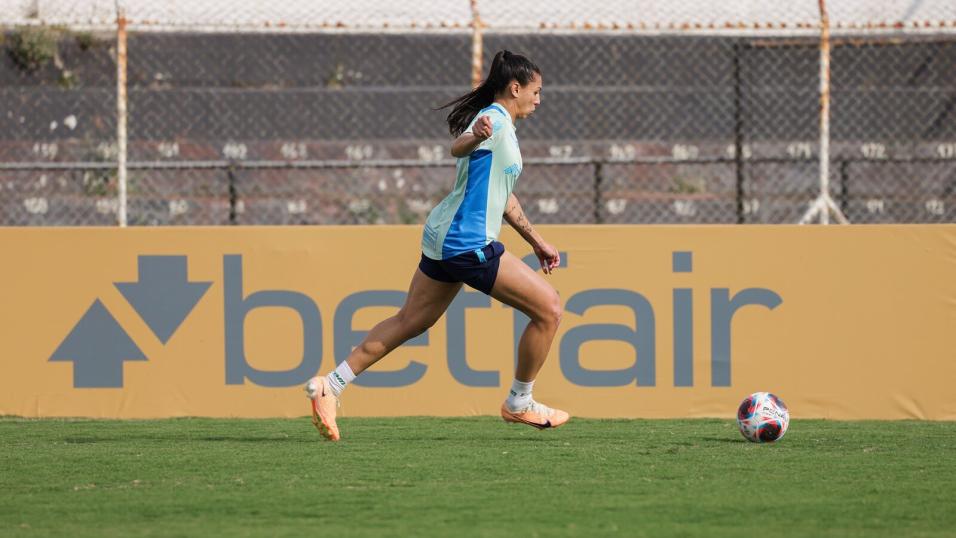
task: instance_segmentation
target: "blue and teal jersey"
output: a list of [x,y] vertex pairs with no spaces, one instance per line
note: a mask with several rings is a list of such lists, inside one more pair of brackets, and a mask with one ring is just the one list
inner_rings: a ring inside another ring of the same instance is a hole
[[507,201],[522,170],[522,160],[513,122],[508,112],[500,104],[494,103],[478,113],[465,132],[470,132],[479,117],[488,115],[492,121],[493,134],[485,140],[469,155],[457,159],[457,177],[453,191],[430,212],[424,227],[422,246],[423,253],[431,259],[442,260],[484,247],[498,237]]

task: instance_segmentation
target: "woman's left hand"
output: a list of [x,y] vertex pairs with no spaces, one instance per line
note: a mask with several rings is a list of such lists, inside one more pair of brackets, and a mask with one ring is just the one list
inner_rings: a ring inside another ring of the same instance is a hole
[[560,265],[560,254],[557,249],[548,243],[543,242],[538,246],[533,247],[534,252],[538,259],[545,274],[551,274],[552,270]]

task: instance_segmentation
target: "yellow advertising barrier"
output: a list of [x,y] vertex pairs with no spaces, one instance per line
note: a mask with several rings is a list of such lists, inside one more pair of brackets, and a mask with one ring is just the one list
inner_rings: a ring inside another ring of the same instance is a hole
[[[547,363],[534,387],[537,399],[585,417],[731,417],[746,394],[766,390],[781,396],[796,417],[956,420],[956,225],[908,226],[764,226],[540,226],[541,233],[563,253],[567,265],[547,277],[561,295],[566,311]],[[307,415],[308,405],[300,386],[317,371],[327,372],[361,340],[364,331],[398,309],[419,259],[420,227],[358,227],[54,229],[0,228],[2,304],[0,311],[0,414],[34,417],[73,416],[134,418],[182,416],[259,417]],[[367,371],[343,394],[342,416],[496,414],[513,376],[516,341],[525,323],[523,316],[473,290],[463,290],[439,323]],[[501,239],[520,258],[531,250],[512,232]]]

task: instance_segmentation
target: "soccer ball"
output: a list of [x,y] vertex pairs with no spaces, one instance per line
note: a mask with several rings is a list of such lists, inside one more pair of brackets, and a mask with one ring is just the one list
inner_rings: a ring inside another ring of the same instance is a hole
[[743,400],[739,407],[737,415],[737,422],[741,433],[749,441],[758,443],[773,442],[783,438],[789,426],[789,411],[783,401],[773,394],[766,392],[758,392],[752,394]]

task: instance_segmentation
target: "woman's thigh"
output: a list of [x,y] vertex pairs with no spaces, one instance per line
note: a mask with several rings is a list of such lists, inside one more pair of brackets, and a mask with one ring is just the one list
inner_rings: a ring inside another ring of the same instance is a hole
[[416,321],[430,325],[437,321],[445,311],[463,285],[459,282],[452,283],[435,280],[425,275],[420,269],[416,269],[410,285],[406,301],[401,311],[401,315],[409,321]]
[[506,251],[501,257],[497,276],[491,294],[494,298],[521,311],[533,319],[539,319],[552,316],[560,307],[556,290],[543,277],[514,255]]

